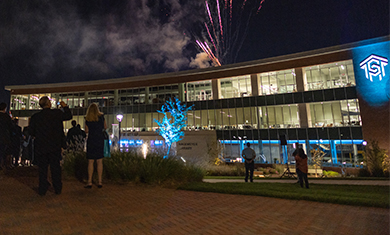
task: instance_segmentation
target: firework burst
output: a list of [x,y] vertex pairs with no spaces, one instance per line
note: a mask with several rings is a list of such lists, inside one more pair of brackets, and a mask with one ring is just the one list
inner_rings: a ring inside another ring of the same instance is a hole
[[220,66],[224,64],[234,63],[246,37],[248,29],[249,22],[253,14],[257,14],[262,7],[262,5],[265,0],[244,0],[240,1],[226,0],[213,0],[209,1],[205,0],[205,9],[208,17],[204,24],[205,30],[202,34],[202,37],[198,37],[196,42],[202,52],[206,53],[212,62],[214,66]]

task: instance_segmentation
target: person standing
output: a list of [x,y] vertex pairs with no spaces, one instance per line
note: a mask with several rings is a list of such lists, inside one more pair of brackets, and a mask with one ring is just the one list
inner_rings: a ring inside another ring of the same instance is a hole
[[13,126],[11,117],[6,113],[7,104],[5,103],[0,103],[0,171],[5,165],[6,159],[9,151],[8,150],[10,147],[11,142],[12,128]]
[[[80,124],[77,124],[77,127],[80,129],[82,137],[82,143],[84,143],[85,142],[86,134],[84,130],[82,130]],[[83,145],[84,147],[84,144]]]
[[83,139],[81,130],[77,125],[76,127],[77,122],[74,120],[73,119],[71,123],[73,127],[69,129],[68,133],[67,134],[67,144],[70,149],[74,151],[81,149],[82,143],[83,142],[82,139]]
[[[295,146],[296,147],[292,155],[294,158],[295,161],[295,157],[297,154],[301,154],[303,153],[304,155],[304,150],[303,150],[301,145],[300,145],[298,141],[297,143],[296,141]],[[295,164],[296,170],[296,172],[298,175],[297,170],[298,169],[297,166],[299,165]],[[298,179],[296,183],[299,183],[299,176]]]
[[245,169],[246,171],[245,182],[248,182],[248,177],[250,174],[250,182],[253,182],[254,164],[254,162],[256,155],[255,151],[251,148],[250,149],[250,144],[248,141],[247,146],[242,152],[242,156],[245,160]]
[[30,135],[35,138],[34,141],[34,145],[35,157],[37,161],[39,169],[39,194],[42,196],[46,194],[49,185],[47,180],[48,166],[50,166],[53,186],[56,194],[61,194],[62,190],[61,169],[60,162],[62,159],[61,153],[65,137],[63,129],[63,121],[72,119],[72,114],[68,106],[62,101],[60,103],[61,109],[51,109],[51,102],[47,96],[43,96],[39,101],[39,105],[43,110],[33,115],[31,118],[29,129]]
[[87,148],[88,170],[88,180],[87,185],[83,186],[86,188],[92,188],[92,178],[94,170],[94,162],[96,161],[97,165],[98,181],[98,188],[102,188],[103,159],[104,155],[104,140],[103,131],[107,130],[107,125],[103,113],[100,112],[97,104],[93,103],[88,107],[85,119],[85,131],[87,135]]
[[11,164],[13,163],[13,166],[16,167],[18,166],[21,150],[22,136],[22,130],[20,126],[18,125],[19,121],[18,118],[14,118],[13,121],[12,136],[11,151],[10,151],[12,155]]
[[[22,131],[23,139],[22,147],[21,164],[22,166],[26,166],[31,165],[34,160],[34,164],[35,164],[35,160],[33,155],[33,139],[31,135],[30,136],[29,126],[25,126]],[[31,119],[30,117],[27,124],[30,125]]]
[[296,161],[296,169],[298,177],[298,181],[301,187],[303,188],[303,181],[305,181],[305,184],[306,188],[309,188],[308,178],[307,177],[308,169],[307,160],[307,156],[302,148],[298,148],[297,151],[294,151],[293,155]]

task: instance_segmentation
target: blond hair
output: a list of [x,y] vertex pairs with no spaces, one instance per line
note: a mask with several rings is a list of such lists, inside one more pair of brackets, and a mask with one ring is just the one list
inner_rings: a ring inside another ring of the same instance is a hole
[[86,118],[85,116],[86,121],[92,122],[96,122],[100,119],[98,118],[103,115],[103,113],[99,111],[98,105],[96,103],[92,103],[88,108],[86,114]]

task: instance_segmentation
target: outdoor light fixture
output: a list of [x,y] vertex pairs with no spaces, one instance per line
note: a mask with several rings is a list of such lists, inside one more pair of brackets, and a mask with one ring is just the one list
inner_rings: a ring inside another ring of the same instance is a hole
[[119,138],[118,136],[119,142],[118,140],[119,144],[121,140],[121,122],[123,118],[123,114],[118,114],[117,113],[116,118],[119,123]]
[[119,123],[121,123],[122,119],[123,119],[123,115],[122,114],[118,114],[117,113],[116,118]]

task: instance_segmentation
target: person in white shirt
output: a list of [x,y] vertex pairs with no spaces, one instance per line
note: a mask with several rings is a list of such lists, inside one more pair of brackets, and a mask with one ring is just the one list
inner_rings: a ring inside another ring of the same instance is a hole
[[250,149],[250,144],[248,141],[247,146],[242,152],[242,156],[245,160],[245,167],[246,171],[245,182],[248,182],[248,177],[250,173],[250,182],[253,182],[254,163],[254,162],[256,155],[255,151],[251,148]]

